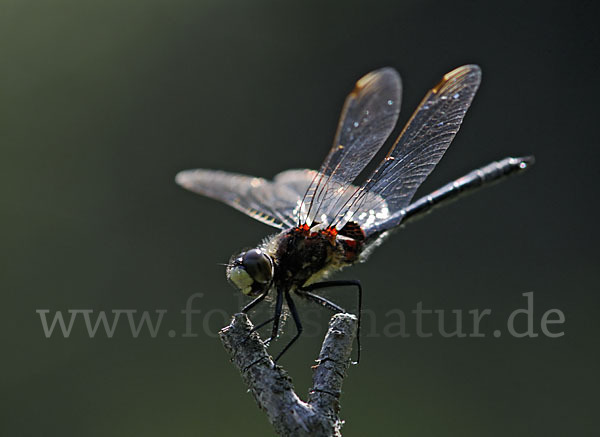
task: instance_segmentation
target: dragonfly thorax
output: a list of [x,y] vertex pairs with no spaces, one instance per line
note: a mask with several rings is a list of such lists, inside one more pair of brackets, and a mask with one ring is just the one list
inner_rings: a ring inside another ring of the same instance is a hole
[[286,289],[296,289],[314,281],[318,277],[322,277],[341,268],[340,262],[343,258],[343,248],[339,240],[326,229],[309,228],[301,226],[283,232],[272,239],[266,246],[272,255],[275,263],[274,285]]

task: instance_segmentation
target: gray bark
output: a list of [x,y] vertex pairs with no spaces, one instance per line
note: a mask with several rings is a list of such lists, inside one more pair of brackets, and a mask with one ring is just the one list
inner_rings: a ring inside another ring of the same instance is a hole
[[250,334],[252,325],[245,313],[234,314],[231,324],[220,331],[220,338],[225,348],[231,356],[233,364],[237,367],[260,408],[266,412],[268,419],[278,434],[285,436],[341,436],[340,429],[343,423],[338,416],[340,406],[339,401],[343,380],[350,363],[350,357],[357,326],[357,317],[350,314],[336,314],[332,318],[316,364],[313,368],[313,386],[309,393],[308,402],[303,402],[294,391],[292,381],[284,369],[274,363],[256,332]]

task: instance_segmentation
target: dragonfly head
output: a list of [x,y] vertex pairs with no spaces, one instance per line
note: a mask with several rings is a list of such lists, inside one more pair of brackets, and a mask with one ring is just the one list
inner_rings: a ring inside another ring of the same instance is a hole
[[227,269],[227,279],[231,282],[245,295],[254,296],[264,292],[271,284],[274,273],[274,263],[270,256],[260,249],[251,249],[238,255],[232,259]]

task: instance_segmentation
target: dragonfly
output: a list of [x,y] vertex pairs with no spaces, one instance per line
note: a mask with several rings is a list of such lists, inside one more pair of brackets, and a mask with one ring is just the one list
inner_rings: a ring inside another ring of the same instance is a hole
[[269,296],[274,297],[273,316],[254,327],[253,332],[271,323],[271,335],[265,345],[277,338],[285,304],[295,323],[296,333],[275,358],[275,363],[301,335],[303,327],[295,301],[297,297],[313,302],[334,312],[346,312],[343,308],[320,294],[319,290],[334,287],[354,287],[358,297],[357,362],[360,358],[360,323],[362,308],[362,286],[359,280],[328,280],[331,274],[353,264],[365,261],[373,250],[394,230],[465,194],[528,168],[534,163],[534,156],[508,157],[479,168],[412,202],[415,193],[442,157],[455,136],[481,82],[481,69],[476,65],[464,65],[449,72],[427,93],[386,155],[367,179],[359,185],[355,181],[385,143],[396,125],[400,109],[402,86],[400,77],[395,69],[387,67],[372,71],[357,81],[344,103],[333,144],[319,170],[295,169],[281,172],[271,180],[217,170],[201,169],[183,170],[176,175],[176,182],[188,190],[223,202],[255,219],[280,230],[256,247],[233,256],[226,268],[227,279],[243,294],[255,298],[240,310],[246,314]]

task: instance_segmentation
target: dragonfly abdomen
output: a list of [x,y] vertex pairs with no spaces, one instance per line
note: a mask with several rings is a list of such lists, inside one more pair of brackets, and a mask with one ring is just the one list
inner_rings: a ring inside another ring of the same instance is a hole
[[488,186],[508,176],[525,170],[535,163],[532,155],[527,157],[508,157],[499,161],[495,161],[471,172],[445,185],[426,196],[420,198],[396,213],[386,221],[376,226],[374,231],[371,231],[367,239],[368,244],[377,239],[384,233],[398,226],[406,224],[424,216],[436,208],[450,203],[463,195],[469,194],[484,186]]
[[461,195],[469,193],[482,186],[498,181],[507,176],[524,170],[533,164],[533,157],[527,157],[517,158],[510,157],[497,161],[472,171],[466,175],[417,200],[401,211],[398,224],[404,224],[410,220],[420,217],[437,207],[448,203],[459,198]]

